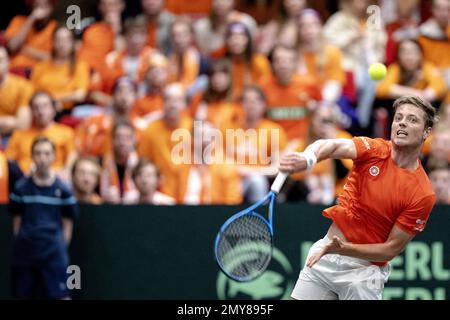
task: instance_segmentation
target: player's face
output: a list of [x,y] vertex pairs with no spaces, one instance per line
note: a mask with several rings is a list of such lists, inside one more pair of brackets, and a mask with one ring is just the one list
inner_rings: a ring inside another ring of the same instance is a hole
[[426,113],[416,106],[409,104],[403,104],[398,107],[394,116],[391,129],[391,141],[396,145],[402,147],[415,147],[420,146],[430,133],[430,129],[425,127],[425,121]]
[[135,180],[136,186],[141,194],[146,195],[151,193],[155,191],[156,190],[158,181],[156,169],[153,165],[147,165],[143,167],[142,167],[138,175],[137,175]]
[[74,173],[73,180],[76,188],[86,194],[92,194],[97,186],[99,173],[98,167],[94,164],[89,161],[82,161],[78,163],[78,164]]
[[55,159],[55,153],[50,143],[40,143],[36,145],[35,144],[32,156],[33,162],[35,164],[37,172],[47,172],[51,166]]

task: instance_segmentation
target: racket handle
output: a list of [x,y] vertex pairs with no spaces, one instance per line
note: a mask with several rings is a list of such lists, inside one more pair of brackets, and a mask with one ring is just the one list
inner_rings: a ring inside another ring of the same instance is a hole
[[285,181],[289,175],[288,173],[280,171],[277,175],[271,187],[271,191],[277,194],[279,193]]

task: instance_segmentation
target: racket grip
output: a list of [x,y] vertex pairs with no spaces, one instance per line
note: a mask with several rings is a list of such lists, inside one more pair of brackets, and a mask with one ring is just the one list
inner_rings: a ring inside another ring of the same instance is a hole
[[288,173],[280,171],[277,175],[271,187],[271,191],[277,194],[279,193],[286,180],[289,175]]

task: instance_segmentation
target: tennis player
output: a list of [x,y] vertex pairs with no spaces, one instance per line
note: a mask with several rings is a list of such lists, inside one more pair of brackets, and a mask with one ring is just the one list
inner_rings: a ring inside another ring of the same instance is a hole
[[436,110],[426,101],[416,96],[405,96],[396,100],[393,106],[395,111],[390,141],[360,137],[349,139],[334,139],[318,140],[307,147],[303,153],[289,153],[281,159],[280,170],[290,173],[309,169],[318,161],[329,159],[353,159],[353,165],[342,194],[338,197],[338,204],[323,211],[323,215],[333,221],[325,237],[314,244],[310,250],[304,267],[290,297],[297,300],[309,300],[382,299],[384,285],[390,273],[389,261],[399,255],[416,234],[423,231],[436,199],[430,182],[419,160],[422,145],[431,132],[435,119]]

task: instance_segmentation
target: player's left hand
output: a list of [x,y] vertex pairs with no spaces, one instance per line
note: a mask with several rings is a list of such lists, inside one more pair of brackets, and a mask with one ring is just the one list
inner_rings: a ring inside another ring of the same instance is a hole
[[326,254],[340,253],[344,245],[344,243],[338,236],[334,236],[331,242],[325,246],[319,251],[315,254],[311,255],[307,263],[307,267],[311,268],[317,261],[319,261],[322,256]]

